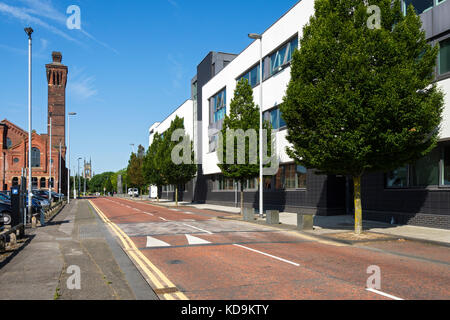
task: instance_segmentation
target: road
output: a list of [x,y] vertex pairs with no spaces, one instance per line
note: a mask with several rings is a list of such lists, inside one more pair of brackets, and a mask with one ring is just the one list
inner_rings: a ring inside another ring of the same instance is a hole
[[[359,300],[374,299],[390,300],[395,299],[450,299],[450,248],[441,246],[410,241],[385,241],[369,242],[353,246],[319,239],[293,231],[287,231],[268,226],[221,218],[227,214],[188,207],[171,208],[119,198],[97,198],[90,201],[95,210],[103,220],[161,299],[218,300],[254,300],[355,299]],[[378,290],[367,291],[367,280],[372,274],[366,271],[371,266],[379,266],[381,286]]]

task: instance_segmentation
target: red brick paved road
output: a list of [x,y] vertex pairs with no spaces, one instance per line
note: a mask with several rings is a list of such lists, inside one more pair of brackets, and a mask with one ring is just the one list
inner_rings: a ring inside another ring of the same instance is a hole
[[263,299],[391,299],[380,294],[366,291],[366,282],[369,276],[366,271],[369,266],[376,265],[381,268],[381,292],[405,299],[450,299],[450,248],[409,241],[372,242],[357,246],[335,245],[291,232],[244,222],[217,219],[222,213],[185,207],[168,208],[116,198],[100,198],[92,201],[98,208],[129,237],[144,255],[182,292],[190,299],[251,299],[256,300]]

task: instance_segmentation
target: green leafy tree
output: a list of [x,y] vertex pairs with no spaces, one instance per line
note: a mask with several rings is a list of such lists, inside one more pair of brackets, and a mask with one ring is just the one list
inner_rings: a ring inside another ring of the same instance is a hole
[[299,51],[294,53],[290,81],[282,108],[283,115],[288,127],[287,139],[293,146],[286,151],[298,163],[321,173],[351,175],[354,181],[355,221],[355,233],[362,233],[361,176],[367,172],[389,171],[416,160],[426,154],[435,147],[443,108],[443,95],[435,86],[433,71],[435,66],[438,50],[427,43],[420,19],[410,5],[405,17],[402,13],[400,0],[371,0],[369,5],[376,5],[380,10],[380,27],[374,27],[376,13],[359,0],[315,0],[315,14],[304,28]]
[[[160,151],[158,154],[157,159],[160,163],[160,168],[163,179],[166,183],[175,186],[175,197],[176,205],[178,205],[178,194],[179,186],[187,183],[195,177],[197,170],[197,165],[195,164],[192,143],[189,136],[186,134],[184,124],[184,119],[177,116],[172,122],[168,130],[164,132]],[[178,140],[172,141],[175,138],[175,134]]]
[[[230,104],[230,114],[225,116],[222,129],[219,138],[219,147],[217,150],[218,158],[223,162],[218,165],[225,177],[239,181],[241,188],[241,214],[243,214],[244,198],[244,190],[247,180],[255,178],[259,176],[259,133],[260,123],[259,108],[254,102],[252,88],[246,79],[241,79],[237,84],[233,98]],[[263,127],[267,132],[267,139],[266,144],[269,155],[271,151],[271,127],[268,122],[264,122]],[[231,157],[227,156],[227,150]]]
[[142,195],[142,190],[145,185],[145,181],[142,168],[144,160],[145,150],[143,146],[139,145],[137,154],[133,153],[131,154],[127,169],[127,174],[129,185],[130,187],[139,188]]
[[114,192],[114,188],[112,183],[111,181],[111,177],[107,177],[107,178],[104,183],[103,188],[103,189],[106,193],[110,192]]
[[157,186],[158,190],[157,198],[159,203],[159,188],[168,183],[163,175],[162,166],[163,144],[163,140],[162,136],[157,133],[154,136],[153,141],[148,150],[144,159],[143,166],[143,172],[144,178],[147,184]]
[[115,174],[112,172],[106,172],[104,173],[95,175],[88,183],[89,185],[89,190],[92,192],[103,192],[104,185],[107,179],[112,177]]

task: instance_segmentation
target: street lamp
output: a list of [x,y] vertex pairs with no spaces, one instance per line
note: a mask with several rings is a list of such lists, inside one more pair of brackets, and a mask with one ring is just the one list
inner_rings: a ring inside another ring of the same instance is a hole
[[52,167],[52,119],[50,116],[49,123],[49,144],[50,148],[49,163],[49,200],[51,205],[52,199],[52,186],[53,188],[52,179],[52,171],[51,173]]
[[[68,200],[68,204],[70,204],[70,116],[74,116],[77,114],[74,112],[69,112],[68,115],[68,157],[67,155],[68,162],[67,169],[68,167],[68,171],[67,182],[68,180],[67,186],[68,190],[67,194]],[[75,187],[74,189],[74,199],[75,197]]]
[[79,161],[83,159],[80,156],[78,159],[78,172],[77,170],[78,178],[78,194],[79,196],[81,187],[80,177],[80,163]]
[[134,148],[135,144],[130,144],[130,146],[132,147],[132,151],[134,154]]
[[[28,213],[31,217],[32,213],[32,163],[31,164],[32,159],[31,155],[32,145],[32,36],[33,30],[30,26],[24,29],[28,37],[29,61],[29,68],[28,77],[29,75],[28,84],[28,123],[29,127],[28,138],[28,179],[29,177],[28,186]],[[24,225],[26,225],[26,214],[24,214]]]
[[259,163],[260,169],[259,182],[259,211],[260,217],[263,217],[264,210],[263,205],[263,140],[262,136],[263,126],[263,73],[262,71],[263,67],[262,44],[262,34],[251,33],[247,35],[249,38],[260,41],[260,119],[259,142]]

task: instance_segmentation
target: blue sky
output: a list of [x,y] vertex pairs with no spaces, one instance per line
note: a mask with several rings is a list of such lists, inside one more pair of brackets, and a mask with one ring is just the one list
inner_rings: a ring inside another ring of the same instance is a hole
[[[209,51],[240,53],[250,42],[247,32],[262,32],[295,4],[298,0],[230,0],[226,2],[211,0],[82,0],[0,0],[0,119],[6,118],[24,129],[28,129],[27,84],[27,36],[23,30],[24,26],[32,26],[35,31],[33,37],[33,128],[39,133],[46,133],[47,109],[47,93],[45,64],[51,62],[51,51],[62,51],[64,64],[69,67],[69,72],[66,101],[66,111],[79,113],[71,122],[71,162],[73,167],[78,157],[92,157],[94,172],[116,171],[127,166],[132,144],[148,146],[148,128],[152,124],[163,119],[190,96],[190,81],[196,72],[196,67]],[[70,16],[65,12],[70,5],[78,5],[81,10],[81,30],[67,28],[66,19]]]

